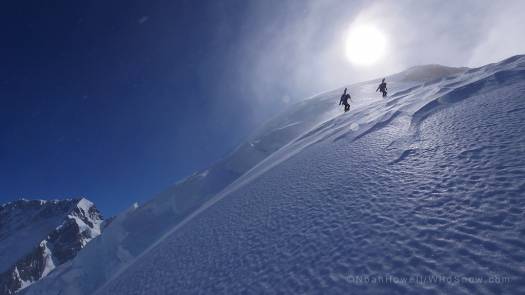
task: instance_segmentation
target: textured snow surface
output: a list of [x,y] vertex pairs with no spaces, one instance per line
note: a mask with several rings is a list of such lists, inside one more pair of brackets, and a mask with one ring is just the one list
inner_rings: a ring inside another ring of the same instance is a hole
[[[280,140],[279,144],[253,137],[229,163],[232,171],[245,169],[242,149],[259,145],[259,151],[267,150],[266,157],[218,192],[188,214],[162,216],[153,212],[157,223],[168,222],[171,226],[161,235],[150,235],[139,228],[141,218],[134,217],[143,207],[128,211],[111,224],[102,236],[89,245],[78,256],[70,267],[29,288],[29,294],[90,294],[94,289],[90,284],[101,285],[96,294],[436,294],[525,294],[525,288],[525,122],[525,57],[517,56],[482,68],[450,72],[447,77],[435,77],[435,67],[429,76],[436,80],[401,79],[389,81],[390,96],[384,100],[374,93],[378,81],[349,86],[354,103],[350,112],[333,111],[341,91],[326,93],[297,105],[305,112],[286,113],[264,128],[264,133]],[[99,273],[85,271],[99,265],[88,260],[86,255],[115,258]],[[135,252],[125,240],[128,235],[134,235],[137,245],[154,236],[156,242],[139,248],[145,250]],[[174,194],[163,194],[145,205],[157,210],[173,198]],[[279,131],[297,127],[308,121],[316,123],[298,133],[279,135]],[[213,167],[205,176],[197,174],[189,180],[213,177]],[[104,239],[112,239],[112,248],[96,242]],[[113,231],[123,236],[107,235],[112,226],[121,229]],[[134,219],[135,229],[124,225]],[[254,153],[246,152],[251,160]],[[142,241],[139,232],[146,236]]]
[[[278,152],[269,164],[272,168],[254,177],[175,231],[110,283],[99,294],[237,293],[241,292],[296,293],[424,293],[524,293],[525,227],[524,219],[525,155],[525,58],[498,65],[495,74],[490,67],[398,94],[332,119],[307,134],[295,144]],[[400,278],[441,276],[482,277],[487,283],[381,284],[352,283],[357,277],[388,276]],[[490,284],[489,279],[508,276],[510,283]],[[278,165],[273,165],[280,157],[285,159]],[[355,100],[366,98],[353,96]]]

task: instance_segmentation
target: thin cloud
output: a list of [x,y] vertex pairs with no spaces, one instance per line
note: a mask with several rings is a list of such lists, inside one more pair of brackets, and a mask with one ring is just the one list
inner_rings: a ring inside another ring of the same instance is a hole
[[[244,30],[241,54],[237,63],[243,68],[241,81],[259,101],[269,101],[269,96],[282,97],[286,94],[292,99],[298,99],[349,83],[377,77],[420,64],[441,64],[451,66],[477,66],[498,60],[525,51],[525,40],[521,37],[521,31],[525,26],[525,20],[519,11],[525,11],[525,1],[507,1],[470,0],[460,1],[344,1],[340,0],[320,1],[311,0],[284,2],[277,6],[259,2],[253,6]],[[346,60],[344,52],[344,36],[349,27],[359,23],[371,23],[383,30],[390,41],[387,56],[382,62],[370,67],[356,67]]]

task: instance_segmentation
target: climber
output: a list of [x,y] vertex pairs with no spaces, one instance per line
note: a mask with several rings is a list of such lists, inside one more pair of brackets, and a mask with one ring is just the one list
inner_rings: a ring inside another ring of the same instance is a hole
[[350,110],[350,106],[349,101],[351,101],[351,97],[349,93],[347,93],[347,88],[345,88],[344,92],[341,96],[340,98],[339,105],[344,105],[344,111],[346,112]]
[[379,91],[383,92],[382,93],[383,98],[387,96],[387,85],[385,81],[385,78],[383,78],[381,83],[376,90],[376,92]]

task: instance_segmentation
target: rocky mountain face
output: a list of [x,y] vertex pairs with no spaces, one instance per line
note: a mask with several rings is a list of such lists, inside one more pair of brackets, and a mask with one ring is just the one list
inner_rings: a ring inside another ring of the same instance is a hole
[[25,288],[49,274],[53,269],[75,257],[80,250],[101,233],[103,218],[101,214],[92,202],[84,198],[78,199],[56,200],[49,201],[39,200],[20,200],[8,203],[0,206],[0,295],[13,294]]

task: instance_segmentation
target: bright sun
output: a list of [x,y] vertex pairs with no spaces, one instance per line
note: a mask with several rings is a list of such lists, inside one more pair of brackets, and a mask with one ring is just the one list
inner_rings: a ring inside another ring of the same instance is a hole
[[375,27],[370,25],[359,25],[351,28],[347,35],[346,42],[346,55],[350,62],[357,65],[364,66],[372,65],[380,60],[385,55],[387,42],[385,35]]

